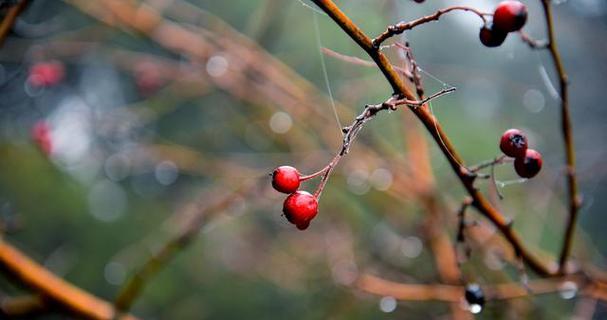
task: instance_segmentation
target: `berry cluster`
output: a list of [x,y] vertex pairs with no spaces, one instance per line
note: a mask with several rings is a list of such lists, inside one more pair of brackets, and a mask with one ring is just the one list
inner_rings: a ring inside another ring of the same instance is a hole
[[528,148],[528,143],[527,138],[522,131],[515,129],[510,129],[504,132],[500,140],[500,149],[506,156],[514,158],[514,167],[516,172],[520,177],[527,178],[531,178],[537,175],[541,169],[542,165],[542,157],[540,153],[535,150]]
[[508,34],[509,33],[518,31],[525,25],[527,18],[527,9],[525,5],[519,1],[513,0],[506,0],[499,3],[493,14],[493,20],[492,24],[483,26],[480,31],[479,37],[482,44],[488,47],[496,47],[501,45],[505,40]]
[[289,166],[280,166],[273,171],[272,176],[272,186],[278,191],[289,195],[285,200],[283,204],[283,212],[288,221],[296,226],[300,230],[306,230],[311,221],[318,213],[318,202],[317,195],[313,195],[305,191],[298,191],[301,182],[318,175],[302,176],[296,168]]

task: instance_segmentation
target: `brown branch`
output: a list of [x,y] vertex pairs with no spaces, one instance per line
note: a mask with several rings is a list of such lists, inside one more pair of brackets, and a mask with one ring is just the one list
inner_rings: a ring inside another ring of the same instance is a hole
[[21,0],[21,1],[8,9],[7,13],[4,18],[0,24],[0,46],[1,48],[7,36],[15,22],[17,18],[25,8],[28,4],[28,0]]
[[[547,266],[530,252],[523,244],[520,238],[512,229],[509,223],[499,211],[490,204],[474,185],[474,176],[465,167],[461,158],[438,122],[427,106],[411,109],[431,134],[463,185],[473,200],[473,206],[478,210],[495,225],[511,244],[514,250],[534,271],[540,275],[546,276],[555,274]],[[383,74],[397,94],[401,94],[406,98],[412,100],[416,99],[414,95],[404,84],[391,65],[389,61],[373,44],[370,38],[355,24],[330,0],[311,0],[334,20],[376,63]]]
[[375,48],[379,48],[384,41],[393,36],[403,33],[404,31],[412,29],[422,24],[434,21],[438,21],[441,16],[449,12],[458,10],[471,12],[479,16],[486,24],[486,20],[484,16],[492,14],[484,13],[479,11],[474,8],[465,6],[454,6],[439,10],[433,14],[408,22],[400,22],[394,25],[389,26],[384,32],[371,41]]
[[566,171],[569,207],[569,214],[559,260],[559,273],[562,274],[566,273],[566,263],[570,253],[573,240],[573,236],[581,200],[578,194],[578,188],[575,173],[575,152],[569,106],[568,78],[564,68],[562,60],[558,50],[554,30],[551,5],[549,0],[542,0],[548,32],[548,49],[553,60],[554,66],[559,78],[561,105],[561,112],[562,130],[566,159]]
[[28,317],[32,317],[48,310],[48,306],[44,298],[38,295],[24,295],[26,296],[8,297],[2,298],[0,301],[0,316],[5,316],[9,318]]
[[[4,269],[9,275],[13,277],[8,279],[17,280],[34,290],[52,303],[59,305],[66,310],[83,318],[89,319],[104,320],[114,319],[115,312],[111,304],[80,289],[58,277],[42,266],[32,260],[16,248],[4,241],[0,239],[0,268]],[[119,318],[123,320],[136,320],[136,317],[129,315],[124,315]]]
[[[462,286],[451,285],[417,284],[409,284],[396,282],[388,280],[369,274],[364,274],[358,278],[355,286],[365,292],[382,296],[391,296],[398,300],[411,301],[432,301],[459,302],[463,299],[465,288]],[[607,301],[606,288],[593,282],[588,283],[588,279],[582,276],[570,276],[562,278],[540,279],[529,282],[528,288],[516,282],[484,286],[482,287],[487,300],[506,300],[551,293],[559,292],[562,288],[563,282],[568,281],[575,283],[582,295],[589,296],[603,301]]]

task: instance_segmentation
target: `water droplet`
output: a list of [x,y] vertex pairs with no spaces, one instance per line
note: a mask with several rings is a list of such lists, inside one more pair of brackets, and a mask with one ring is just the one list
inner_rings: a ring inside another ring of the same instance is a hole
[[293,124],[291,116],[285,112],[277,112],[272,115],[269,122],[269,125],[272,131],[276,133],[283,134],[289,131]]
[[481,312],[483,308],[481,305],[477,304],[472,304],[470,305],[469,306],[469,311],[474,314],[477,314]]
[[576,283],[571,281],[565,281],[560,285],[559,290],[559,294],[563,299],[568,300],[573,298],[577,295],[578,287]]
[[126,271],[124,265],[120,263],[114,261],[107,263],[104,269],[104,277],[108,283],[114,285],[118,285],[122,284],[126,276]]
[[544,108],[545,104],[545,99],[543,94],[539,90],[533,89],[528,89],[523,96],[523,104],[527,110],[533,113],[538,113]]
[[418,257],[421,253],[423,249],[423,244],[422,242],[419,238],[414,236],[410,236],[403,239],[401,245],[401,250],[404,255],[409,258],[414,258]]
[[348,175],[347,180],[348,189],[352,192],[358,195],[362,195],[367,193],[370,189],[369,178],[367,171],[359,169],[353,171]]
[[206,69],[209,75],[213,77],[219,77],[223,75],[227,70],[229,65],[228,60],[224,57],[220,55],[215,55],[208,59],[206,66]]
[[155,177],[158,182],[162,185],[168,186],[176,181],[179,175],[179,171],[177,165],[171,161],[164,161],[160,163],[155,167]]
[[382,312],[388,313],[392,312],[396,309],[397,305],[397,302],[395,298],[390,296],[384,296],[386,297],[382,297],[379,303],[379,307]]
[[370,181],[374,188],[380,191],[385,191],[389,189],[392,184],[393,180],[392,173],[388,170],[383,168],[379,168],[374,170],[370,177]]

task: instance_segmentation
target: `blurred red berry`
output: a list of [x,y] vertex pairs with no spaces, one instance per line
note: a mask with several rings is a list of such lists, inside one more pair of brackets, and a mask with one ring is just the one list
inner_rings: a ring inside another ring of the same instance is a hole
[[503,153],[507,156],[517,158],[524,157],[528,147],[528,142],[526,137],[523,132],[517,129],[509,129],[502,134],[500,141],[500,148]]
[[521,177],[526,178],[531,178],[537,175],[541,169],[542,165],[542,157],[540,153],[532,149],[527,149],[524,157],[520,157],[515,159],[514,165],[516,173]]
[[145,96],[152,94],[162,87],[166,81],[158,65],[152,62],[148,61],[142,61],[135,66],[134,71],[135,82],[138,89],[141,94]]
[[52,143],[50,126],[44,121],[39,121],[33,126],[31,134],[33,139],[36,144],[45,155],[50,155],[52,151],[53,147]]
[[280,166],[273,171],[272,176],[272,185],[277,191],[289,194],[294,192],[298,190],[300,183],[300,174],[296,168],[289,166]]
[[56,61],[48,61],[44,62],[39,62],[34,64],[30,67],[28,81],[32,86],[39,87],[49,87],[57,84],[62,81],[65,75],[65,69],[63,63]]
[[527,19],[527,8],[524,4],[519,1],[513,0],[507,0],[499,3],[494,12],[493,21],[493,27],[504,32],[512,32],[520,30],[525,24]]
[[505,40],[507,36],[507,32],[503,32],[492,27],[483,26],[480,30],[479,37],[481,43],[487,47],[497,47],[501,45]]
[[304,230],[308,227],[310,222],[318,213],[318,203],[316,197],[305,191],[297,191],[286,198],[283,204],[283,212],[288,221],[296,225],[299,230]]

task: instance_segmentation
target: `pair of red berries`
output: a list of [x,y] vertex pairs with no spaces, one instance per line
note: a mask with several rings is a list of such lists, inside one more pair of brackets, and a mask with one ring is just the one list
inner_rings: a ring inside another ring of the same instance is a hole
[[500,150],[507,156],[515,158],[514,165],[515,171],[520,177],[527,178],[531,178],[537,175],[541,169],[542,165],[542,157],[540,153],[535,150],[528,148],[528,142],[526,137],[523,132],[517,129],[510,129],[505,131],[500,140]]
[[520,30],[525,24],[527,20],[527,7],[519,1],[513,0],[507,0],[499,3],[494,12],[493,17],[493,23],[488,26],[486,25],[481,28],[479,37],[482,44],[488,47],[496,47],[501,45],[505,40],[508,34],[508,33]]
[[305,230],[309,226],[310,222],[318,213],[318,202],[315,196],[305,191],[298,191],[299,187],[302,180],[301,175],[296,168],[289,166],[280,166],[273,171],[272,176],[272,186],[278,191],[289,195],[285,200],[283,204],[283,212],[288,221],[296,226],[300,230]]

